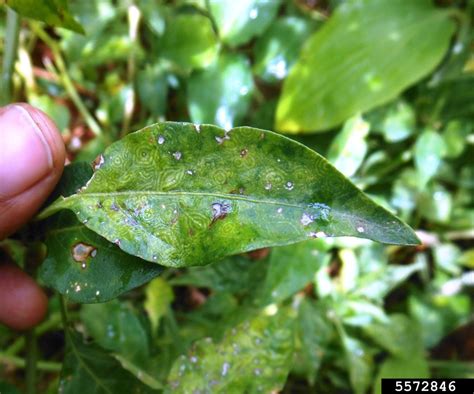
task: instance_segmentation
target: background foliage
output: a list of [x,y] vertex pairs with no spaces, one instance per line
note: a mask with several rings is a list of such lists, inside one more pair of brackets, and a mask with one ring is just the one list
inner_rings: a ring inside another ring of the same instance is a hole
[[[27,101],[49,113],[61,130],[72,166],[67,169],[57,192],[71,194],[90,177],[91,167],[80,162],[91,162],[109,145],[129,132],[163,119],[215,124],[226,129],[243,124],[281,132],[323,154],[364,192],[415,228],[423,244],[416,247],[387,246],[355,238],[326,238],[234,256],[204,267],[168,269],[129,256],[82,225],[80,237],[108,253],[96,255],[86,271],[69,256],[77,231],[54,232],[54,227],[75,229],[82,224],[65,212],[50,219],[46,241],[48,256],[39,269],[39,281],[58,290],[69,301],[109,301],[104,303],[68,304],[68,327],[61,328],[59,295],[51,291],[48,317],[37,329],[39,347],[39,392],[148,392],[356,392],[379,392],[379,377],[474,377],[472,295],[474,270],[473,227],[474,61],[472,33],[473,2],[458,0],[432,1],[348,0],[317,1],[241,0],[187,0],[165,1],[141,0],[41,1],[9,0],[5,3],[23,15],[13,82],[14,99]],[[2,327],[0,331],[0,392],[14,393],[23,391],[23,356],[28,352],[22,337]],[[26,247],[15,238],[1,242],[2,249],[23,266]],[[10,30],[5,26],[5,8],[1,8],[2,54],[7,58]],[[43,234],[35,223],[25,234]],[[93,289],[102,282],[99,294]]]

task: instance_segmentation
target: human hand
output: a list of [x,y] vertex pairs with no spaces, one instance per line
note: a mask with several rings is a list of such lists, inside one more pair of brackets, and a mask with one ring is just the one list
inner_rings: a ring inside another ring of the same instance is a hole
[[[13,104],[0,108],[0,240],[17,230],[33,216],[51,192],[61,176],[65,158],[64,144],[54,123],[41,111],[27,104]],[[47,298],[44,292],[29,276],[16,266],[0,260],[0,322],[14,329],[27,329],[37,324],[43,319],[47,309]]]

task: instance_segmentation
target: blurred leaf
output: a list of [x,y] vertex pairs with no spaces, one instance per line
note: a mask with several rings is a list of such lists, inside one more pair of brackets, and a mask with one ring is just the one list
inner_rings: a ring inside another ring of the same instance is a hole
[[213,30],[211,22],[207,17],[197,14],[183,14],[175,16],[168,21],[164,34],[160,41],[159,51],[159,55],[165,59],[174,63],[184,70],[196,68],[204,68],[210,65],[216,58],[218,53],[219,47],[216,36]]
[[59,391],[64,394],[77,393],[94,393],[98,394],[121,393],[149,393],[156,392],[145,385],[135,378],[132,374],[121,367],[120,363],[98,346],[93,344],[85,344],[76,333],[70,332],[67,338],[66,347],[66,352],[59,387]]
[[254,86],[248,59],[239,54],[221,54],[215,63],[205,70],[193,73],[188,81],[188,92],[187,97],[189,113],[192,121],[196,123],[210,123],[228,129],[240,123],[249,108]]
[[363,342],[344,334],[341,339],[344,350],[346,366],[349,372],[349,377],[352,388],[356,394],[365,394],[372,381],[373,363],[372,357]]
[[[163,268],[143,261],[123,252],[117,247],[95,233],[79,222],[71,212],[62,212],[47,221],[48,229],[46,236],[46,245],[48,249],[48,255],[40,268],[39,277],[47,286],[51,286],[72,301],[82,303],[103,302],[111,299],[150,280],[161,273]],[[64,173],[52,197],[61,195],[66,196],[76,192],[92,175],[92,169],[87,163],[79,162],[65,167]]]
[[436,184],[428,186],[426,190],[422,193],[419,199],[419,211],[422,216],[433,222],[444,223],[449,223],[450,221],[453,207],[452,194],[442,186]]
[[46,95],[33,95],[28,96],[28,103],[33,106],[38,108],[47,114],[54,122],[58,128],[60,132],[64,132],[69,126],[71,116],[69,110],[66,106]]
[[341,172],[348,177],[354,176],[363,161],[367,151],[367,145],[366,138],[368,134],[370,126],[369,123],[365,122],[359,115],[346,121],[342,130],[333,140],[328,152],[328,160]]
[[253,69],[257,76],[269,83],[280,81],[286,77],[289,71],[296,61],[299,54],[300,48],[312,30],[313,26],[310,21],[298,17],[290,16],[277,19],[262,36],[258,39],[253,48],[254,52],[255,60]]
[[374,381],[375,383],[373,393],[376,394],[381,394],[381,379],[384,378],[405,379],[414,378],[419,379],[430,378],[429,367],[425,357],[421,354],[416,354],[408,358],[402,358],[390,357],[384,361]]
[[228,292],[243,295],[253,292],[265,278],[268,265],[267,260],[253,261],[247,258],[240,256],[232,256],[220,262],[213,263],[203,267],[190,267],[186,272],[170,281],[171,285],[189,285],[197,287],[209,288],[217,292]]
[[416,123],[416,115],[414,109],[405,101],[401,100],[390,106],[381,126],[381,130],[387,142],[398,142],[406,139],[414,132]]
[[406,88],[430,72],[441,60],[448,47],[454,26],[447,12],[434,8],[429,0],[407,2],[403,0],[388,1],[382,0],[371,0],[363,3],[349,2],[340,5],[328,21],[313,35],[305,45],[298,61],[285,82],[276,115],[276,128],[289,133],[322,131],[335,126],[357,113],[365,111],[391,100]]
[[418,137],[414,149],[414,158],[416,167],[419,174],[419,180],[422,186],[423,187],[437,172],[441,163],[443,155],[445,154],[445,148],[443,139],[437,132],[427,129]]
[[0,393],[5,394],[20,394],[20,391],[14,386],[6,382],[2,381],[0,381]]
[[472,126],[467,123],[463,123],[458,121],[450,121],[445,129],[442,134],[442,139],[443,137],[446,152],[445,153],[446,157],[451,158],[456,158],[460,156],[464,150],[466,146],[466,140],[469,133],[472,129]]
[[209,10],[216,24],[221,40],[232,47],[238,46],[247,43],[250,39],[263,33],[275,17],[282,0],[241,0],[237,1],[231,0],[209,0],[208,3]]
[[254,303],[263,306],[272,303],[278,303],[290,297],[313,281],[317,270],[331,257],[319,250],[315,241],[306,241],[299,244],[275,248],[272,250],[268,264],[267,274],[264,281],[259,286],[259,290],[255,296]]
[[357,295],[367,297],[374,300],[379,300],[387,295],[391,291],[405,281],[409,277],[416,272],[425,268],[423,260],[409,265],[387,265],[376,271],[372,272],[360,277],[357,289],[353,293]]
[[74,18],[69,12],[67,0],[43,0],[39,1],[33,0],[5,0],[5,4],[6,4],[21,15],[30,18],[42,21],[51,26],[62,27],[83,34],[85,33],[83,28]]
[[408,306],[409,312],[413,319],[422,327],[421,331],[425,347],[430,348],[434,346],[449,332],[467,322],[471,313],[471,302],[469,296],[465,295],[451,295],[447,296],[441,295],[430,297],[428,294],[424,296],[419,296],[414,294],[409,296],[408,301]]
[[161,318],[163,316],[167,313],[174,299],[174,296],[172,288],[163,278],[156,278],[147,285],[145,293],[146,297],[144,304],[144,307],[150,320],[153,331],[156,332]]
[[151,31],[160,36],[164,33],[166,24],[166,16],[169,9],[154,0],[137,0],[137,4],[147,25],[150,27]]
[[282,389],[291,366],[291,358],[293,347],[293,336],[295,316],[293,310],[283,309],[270,316],[262,314],[231,329],[227,332],[221,342],[215,343],[209,339],[204,339],[195,343],[188,356],[182,356],[174,363],[169,379],[169,386],[165,392],[181,393],[204,392],[220,393],[269,392]]
[[136,81],[136,86],[141,105],[147,109],[153,117],[157,118],[165,115],[167,107],[167,101],[168,89],[167,76],[160,66],[156,65],[146,65],[143,69],[137,70]]
[[421,332],[421,327],[415,322],[406,316],[401,314],[395,314],[390,316],[390,320],[384,323],[379,322],[375,322],[364,327],[364,332],[376,343],[384,349],[391,353],[391,355],[400,358],[409,359],[413,357],[422,356],[424,352],[424,349]]
[[114,300],[107,303],[83,305],[81,309],[81,320],[84,324],[87,331],[99,345],[105,349],[119,354],[131,363],[142,368],[146,367],[149,356],[149,348],[150,346],[147,333],[139,318],[129,305]]
[[304,370],[310,384],[314,384],[316,378],[329,344],[335,333],[333,325],[327,318],[327,311],[324,307],[321,302],[313,302],[305,298],[301,302],[299,308],[297,324],[297,336],[300,343],[297,357],[301,357],[304,366]]
[[389,243],[417,244],[418,240],[410,228],[370,200],[320,156],[307,148],[275,133],[246,127],[225,131],[214,126],[167,122],[150,126],[111,145],[100,158],[93,176],[79,193],[65,198],[61,197],[39,216],[44,218],[62,209],[71,209],[87,227],[103,236],[126,252],[150,261],[173,267],[207,264],[233,254],[270,246],[282,245],[317,237],[351,235]]

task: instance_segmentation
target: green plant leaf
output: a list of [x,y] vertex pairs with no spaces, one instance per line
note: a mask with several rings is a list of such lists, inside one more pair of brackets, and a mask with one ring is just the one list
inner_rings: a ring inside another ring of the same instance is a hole
[[104,394],[117,393],[151,393],[156,392],[142,383],[129,372],[122,368],[119,362],[98,346],[93,344],[85,344],[83,341],[76,333],[70,332],[67,337],[66,350],[59,386],[59,391],[65,394],[86,393]]
[[[318,249],[317,241],[307,241],[298,244],[274,248],[271,253],[268,263],[268,270],[264,281],[259,286],[259,291],[255,296],[254,303],[263,306],[273,303],[278,303],[290,297],[298,291],[303,289],[307,284],[312,282],[317,271],[330,257]],[[291,261],[298,262],[292,265]]]
[[276,15],[281,2],[281,0],[241,0],[237,1],[231,0],[209,0],[208,3],[209,10],[215,22],[222,41],[232,47],[244,44],[254,37],[265,31]]
[[146,329],[130,305],[114,300],[110,302],[97,304],[86,304],[81,307],[80,316],[88,334],[92,336],[98,345],[107,350],[120,354],[140,367],[145,367],[149,354],[149,348],[150,346]]
[[430,378],[429,366],[427,361],[423,354],[416,354],[408,358],[403,358],[391,357],[385,360],[380,368],[379,372],[374,380],[375,383],[373,393],[376,394],[381,394],[381,378],[406,379],[413,378],[417,379]]
[[254,50],[255,62],[253,68],[257,76],[270,83],[280,81],[286,77],[290,69],[297,60],[300,49],[304,41],[310,34],[313,26],[307,19],[291,16],[278,19],[270,27],[258,40],[253,48]]
[[248,59],[240,54],[221,54],[216,62],[211,66],[205,70],[193,73],[188,81],[188,88],[187,103],[191,119],[194,123],[211,123],[226,128],[231,128],[240,122],[248,110],[254,88],[254,84]]
[[237,393],[270,392],[282,389],[290,368],[293,345],[295,315],[294,311],[287,309],[282,309],[272,316],[262,314],[227,331],[221,342],[215,343],[209,338],[201,340],[195,343],[188,356],[180,356],[174,364],[169,377],[169,385],[165,393],[182,393],[205,392],[239,394]]
[[[39,277],[46,285],[54,288],[72,301],[81,303],[104,302],[116,297],[122,293],[145,283],[160,274],[163,270],[159,266],[150,264],[123,252],[117,247],[87,228],[84,224],[80,223],[72,212],[60,212],[46,223],[47,228],[46,243],[48,254],[39,271]],[[77,191],[92,176],[92,170],[89,164],[80,162],[65,167],[63,175],[52,197],[62,195],[67,196]]]
[[359,112],[365,111],[391,100],[406,88],[426,75],[439,63],[447,49],[454,29],[454,25],[445,10],[436,9],[429,0],[412,1],[398,0],[369,0],[363,3],[348,2],[341,5],[324,25],[317,32],[313,34],[305,45],[298,61],[291,71],[285,83],[276,113],[276,129],[290,133],[323,131],[335,126]]
[[160,41],[159,51],[159,55],[168,60],[174,63],[184,70],[196,68],[204,68],[210,65],[214,61],[217,56],[219,48],[217,38],[213,30],[211,22],[207,17],[197,14],[183,14],[175,16],[168,21],[165,32]]
[[418,240],[409,227],[369,199],[320,156],[306,147],[274,133],[247,127],[236,128],[228,132],[214,126],[169,122],[150,126],[111,145],[100,158],[93,176],[77,194],[60,198],[39,216],[44,218],[62,209],[71,209],[87,227],[113,242],[126,252],[163,265],[174,266],[204,265],[229,255],[269,246],[283,245],[315,237],[348,235],[372,239],[380,242],[400,244],[417,244]]
[[156,278],[147,285],[145,293],[146,297],[144,304],[144,307],[147,313],[151,323],[152,329],[156,332],[158,328],[160,319],[168,312],[174,299],[173,289],[167,281],[162,278]]
[[446,150],[444,141],[441,135],[435,131],[428,129],[423,132],[417,139],[414,149],[414,154],[415,164],[419,175],[419,179],[423,188],[430,179],[437,173]]
[[30,18],[42,21],[51,26],[61,27],[83,34],[85,33],[83,28],[74,18],[69,12],[67,0],[44,0],[40,1],[32,0],[5,0],[5,4],[6,4],[21,15]]
[[337,136],[333,140],[329,148],[328,155],[328,160],[340,171],[347,177],[353,176],[357,171],[363,161],[368,149],[366,139],[369,132],[370,125],[359,116],[356,116],[347,120],[343,128]]

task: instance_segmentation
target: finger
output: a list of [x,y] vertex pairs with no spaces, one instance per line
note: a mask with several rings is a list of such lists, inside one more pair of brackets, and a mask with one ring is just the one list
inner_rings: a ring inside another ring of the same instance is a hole
[[42,321],[47,311],[47,297],[41,288],[37,285],[33,279],[20,269],[14,265],[10,264],[2,264],[0,267],[0,322],[14,329],[21,330],[29,329]]
[[0,240],[16,230],[32,217],[54,188],[61,175],[65,158],[65,151],[63,142],[56,127],[49,117],[39,110],[27,104],[12,104],[0,109]]

